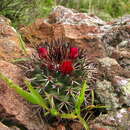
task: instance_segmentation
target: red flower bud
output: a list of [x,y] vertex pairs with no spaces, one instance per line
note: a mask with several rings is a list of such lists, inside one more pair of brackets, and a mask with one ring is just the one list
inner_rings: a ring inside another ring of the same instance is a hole
[[42,58],[46,58],[48,54],[48,52],[46,48],[40,48],[38,49],[39,57]]
[[75,47],[71,48],[70,49],[70,58],[72,59],[76,59],[78,57],[79,53],[78,48],[73,48]]
[[74,69],[72,61],[68,60],[67,60],[65,61],[64,61],[61,63],[59,68],[60,72],[62,72],[64,74],[70,74]]

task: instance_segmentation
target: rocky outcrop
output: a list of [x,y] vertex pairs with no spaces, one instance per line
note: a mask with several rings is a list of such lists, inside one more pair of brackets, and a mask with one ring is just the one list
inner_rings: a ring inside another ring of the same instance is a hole
[[29,45],[35,47],[33,46],[39,44],[42,42],[49,41],[47,42],[52,42],[55,40],[61,40],[63,39],[68,40],[76,45],[87,49],[88,58],[94,57],[92,58],[99,57],[104,57],[106,54],[103,46],[99,38],[102,34],[100,27],[101,26],[102,26],[106,23],[94,15],[90,16],[88,15],[83,13],[79,13],[69,9],[65,8],[61,6],[58,6],[51,14],[48,19],[39,19],[35,21],[36,22],[31,25],[26,27],[21,28],[20,30],[23,34],[25,37],[27,43],[31,43]]
[[121,110],[111,112],[108,114],[101,115],[93,121],[92,122],[90,128],[97,130],[129,130],[130,126],[130,111],[128,107],[128,109],[124,108],[120,109]]
[[18,58],[22,56],[22,54],[20,42],[19,36],[15,29],[9,24],[11,24],[10,20],[6,18],[1,16],[0,19],[0,59],[7,60],[5,61],[10,61],[14,59],[14,58]]
[[[35,21],[32,25],[25,27],[21,28],[20,30],[23,34],[29,46],[36,45],[46,41],[53,42],[53,40],[60,40],[64,39],[70,41],[73,45],[73,43],[83,48],[86,48],[87,52],[87,58],[97,65],[97,69],[100,76],[96,79],[95,90],[96,101],[107,106],[111,106],[107,109],[108,115],[105,116],[109,116],[109,110],[116,111],[114,110],[120,109],[119,112],[124,110],[123,106],[128,107],[130,106],[130,91],[129,93],[130,87],[130,51],[129,53],[130,45],[130,17],[129,15],[108,23],[103,21],[99,18],[94,15],[89,15],[85,13],[80,13],[74,10],[65,8],[64,6],[59,6],[55,8],[47,19],[39,19]],[[92,125],[92,128],[111,130],[111,128],[100,124],[98,127],[96,125]],[[127,128],[129,127],[124,125],[117,124],[123,128]],[[123,115],[121,120],[126,117]],[[126,110],[127,115],[130,113]],[[116,125],[113,129],[118,128]],[[97,117],[98,121],[100,118]],[[109,118],[108,121],[109,123]]]
[[[0,123],[0,130],[15,130],[13,129],[19,130],[21,127],[21,129],[38,130],[46,130],[46,125],[40,122],[40,120],[36,115],[32,116],[31,106],[27,105],[27,102],[22,99],[18,94],[16,94],[14,90],[9,88],[6,84],[6,83],[1,80],[0,81],[0,121],[4,122],[2,123],[4,124]],[[23,70],[17,66],[11,63],[11,62],[17,58],[19,58],[23,57],[23,53],[21,47],[19,36],[15,29],[9,24],[11,24],[10,20],[6,18],[1,16],[0,19],[0,73],[2,73],[6,76],[11,79],[16,83],[22,86],[23,86],[24,78],[25,78],[24,75]],[[28,55],[31,55],[33,49],[27,49]],[[9,127],[7,127],[3,124],[9,125]]]
[[[81,47],[86,49],[87,59],[96,65],[96,72],[98,72],[98,76],[95,80],[95,100],[100,104],[104,105],[109,106],[104,113],[108,114],[103,114],[98,117],[90,123],[91,128],[94,129],[114,130],[120,128],[125,129],[129,129],[129,118],[130,110],[129,112],[130,102],[130,39],[130,15],[123,17],[120,19],[111,22],[107,22],[103,21],[95,15],[89,15],[85,13],[80,13],[74,10],[66,8],[62,6],[57,6],[52,12],[48,18],[38,19],[31,25],[20,28],[21,33],[25,39],[26,45],[33,48],[28,50],[29,55],[35,54],[35,47],[41,43],[50,42],[50,43],[56,40],[64,40]],[[8,116],[12,115],[15,120],[28,128],[29,130],[36,129],[36,130],[45,129],[45,125],[39,123],[39,119],[36,117],[32,119],[29,114],[31,112],[27,105],[13,90],[8,88],[3,82],[0,82],[0,85],[5,87],[0,88],[0,99],[4,102],[0,102],[0,103],[6,112],[5,112]],[[5,19],[2,21],[0,18],[0,59],[8,60],[15,57],[21,57],[21,51],[20,46],[18,40],[17,34],[11,26],[9,21]],[[22,81],[24,77],[21,69],[15,65],[1,60],[0,65],[0,72],[2,72],[17,83],[22,85]],[[61,125],[59,129],[65,129],[65,127]],[[75,124],[80,128],[83,127],[77,124]],[[71,129],[75,129],[75,125],[71,125],[74,127]],[[57,129],[59,128],[48,128],[51,129]]]

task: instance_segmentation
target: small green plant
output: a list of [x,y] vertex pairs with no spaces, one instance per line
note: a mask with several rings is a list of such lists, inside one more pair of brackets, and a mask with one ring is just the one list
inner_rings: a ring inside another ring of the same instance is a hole
[[75,103],[81,87],[82,81],[87,80],[91,87],[89,87],[84,96],[88,100],[84,100],[82,106],[90,105],[92,102],[90,101],[92,96],[91,92],[93,88],[91,82],[91,76],[96,72],[95,65],[88,60],[88,62],[86,58],[86,51],[82,49],[64,41],[54,41],[54,43],[48,43],[42,44],[37,47],[38,55],[38,57],[33,58],[33,64],[30,70],[28,68],[27,74],[26,74],[30,80],[32,84],[46,100],[48,100],[57,107],[58,110],[62,113],[71,113],[74,108],[75,110]]
[[17,59],[13,62],[24,62],[25,64],[29,62],[29,66],[24,67],[27,68],[26,75],[31,82],[26,81],[25,83],[28,89],[24,90],[18,85],[17,85],[11,80],[6,77],[0,73],[0,78],[4,80],[10,87],[15,89],[17,93],[24,97],[28,101],[34,104],[36,104],[43,108],[45,112],[43,116],[50,115],[57,117],[55,118],[68,119],[79,120],[87,130],[89,130],[88,124],[86,120],[86,116],[89,112],[89,110],[96,108],[105,108],[104,106],[94,105],[95,100],[94,95],[94,83],[95,79],[94,75],[97,73],[96,68],[94,63],[86,58],[86,50],[80,48],[76,46],[65,41],[58,40],[51,43],[47,43],[41,44],[37,46],[37,54],[33,57],[29,59]]
[[[86,92],[87,88],[86,81],[84,81],[81,87],[81,90],[79,96],[77,96],[77,99],[75,103],[75,110],[70,113],[60,113],[54,105],[53,103],[48,100],[47,102],[42,96],[41,96],[37,90],[33,88],[31,84],[27,81],[25,82],[28,88],[29,92],[26,92],[28,91],[22,89],[22,87],[21,87],[13,82],[13,81],[9,79],[2,74],[0,72],[0,78],[5,81],[8,85],[10,87],[14,89],[16,89],[14,90],[28,101],[32,103],[32,104],[36,104],[40,106],[44,109],[45,109],[47,113],[49,113],[54,116],[58,116],[62,118],[71,119],[76,119],[78,118],[79,120],[83,125],[86,129],[87,130],[89,130],[89,127],[86,121],[82,118],[80,114],[81,110],[81,106],[84,100],[85,90]],[[46,113],[45,114],[46,116]]]
[[27,55],[27,52],[25,43],[22,38],[20,34],[17,32],[18,38],[19,36],[19,41],[21,49],[23,52],[23,54]]

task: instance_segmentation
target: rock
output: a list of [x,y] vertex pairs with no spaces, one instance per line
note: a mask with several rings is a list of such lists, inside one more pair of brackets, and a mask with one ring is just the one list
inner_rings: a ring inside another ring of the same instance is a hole
[[0,122],[0,130],[9,130],[11,129],[7,127],[2,123]]
[[83,129],[83,126],[79,123],[72,123],[70,127],[71,127],[72,130],[79,130]]
[[129,130],[130,126],[130,113],[129,109],[123,108],[117,111],[109,112],[111,113],[101,115],[98,117],[93,121],[92,121],[90,126],[91,128],[92,129],[97,128],[94,130],[99,130],[99,128],[101,128],[105,130]]
[[123,77],[118,76],[114,76],[114,78],[112,80],[112,85],[117,87],[126,86],[127,86],[127,85],[129,81],[129,80]]
[[0,16],[0,24],[12,25],[11,24],[11,20],[3,16]]
[[89,26],[93,26],[102,25],[106,24],[105,21],[101,20],[101,19],[94,15],[89,15],[86,13],[80,13],[74,10],[66,8],[62,6],[58,6],[55,8],[54,9],[49,17],[48,22],[51,23],[59,23],[73,25],[84,25],[84,24]]
[[126,106],[130,106],[130,79],[126,79],[122,77],[116,76],[115,76],[113,80],[115,81],[113,85],[115,89],[115,92],[119,94],[118,95],[120,103],[121,103]]
[[[40,122],[39,118],[36,115],[32,116],[32,112],[29,106],[19,95],[15,93],[15,91],[7,86],[6,83],[1,80],[0,83],[0,110],[1,110],[0,114],[0,118],[3,118],[5,121],[8,120],[12,122],[15,122],[16,126],[19,125],[17,126],[21,125],[24,128],[26,128],[30,130],[46,130],[46,125],[41,123]],[[16,83],[21,85],[22,87],[24,78],[23,71],[15,65],[12,64],[4,61],[0,60],[0,72],[11,79]]]
[[[104,30],[104,34],[103,34],[102,38],[101,38],[104,43],[104,44],[106,51],[107,55],[112,58],[116,59],[119,64],[120,64],[123,69],[124,67],[124,73],[125,77],[126,77],[130,78],[130,51],[129,53],[130,47],[130,15],[126,15],[128,16],[125,16],[121,18],[114,21],[112,22],[114,23],[109,24],[108,30]],[[106,26],[105,24],[104,27]]]
[[[125,69],[130,72],[129,70],[130,70],[130,52],[126,50],[116,50],[112,52],[111,57],[116,59],[121,66]],[[130,78],[130,73],[129,74],[128,78],[129,76]]]
[[66,130],[65,126],[64,125],[60,125],[55,129],[58,130]]
[[15,126],[9,127],[8,127],[4,125],[4,124],[0,122],[0,130],[19,130],[21,129]]
[[103,58],[101,58],[97,61],[99,61],[99,66],[100,72],[101,70],[103,74],[104,72],[105,77],[111,80],[113,77],[113,76],[118,75],[120,75],[122,73],[123,69],[118,63],[115,59],[107,57]]
[[53,125],[53,127],[49,126],[47,130],[66,130],[66,128],[63,124],[59,124],[54,127]]
[[[88,58],[95,58],[102,57],[106,56],[105,50],[103,45],[99,39],[99,37],[102,33],[100,30],[100,25],[104,24],[104,22],[95,16],[88,16],[87,14],[83,13],[77,13],[73,12],[73,10],[68,9],[61,6],[57,6],[51,14],[51,16],[47,19],[39,19],[35,21],[36,22],[31,25],[26,27],[21,28],[20,30],[23,34],[27,42],[27,43],[31,43],[30,45],[35,48],[38,45],[43,42],[43,43],[47,41],[48,42],[52,42],[55,40],[68,41],[73,44],[77,44],[76,45],[87,49],[86,53],[87,51]],[[63,12],[64,12],[64,16],[62,17]],[[66,20],[66,16],[68,19],[70,20]],[[78,17],[80,19],[77,21]],[[70,15],[71,13],[71,17]]]
[[0,17],[0,59],[5,59],[3,60],[9,61],[13,59],[13,58],[17,58],[21,56],[22,56],[22,50],[21,52],[20,42],[18,34],[15,29],[11,26],[10,26],[8,21],[10,21],[6,18],[2,17]]
[[117,26],[122,25],[127,25],[125,24],[130,25],[130,15],[125,15],[119,18],[114,20],[113,23],[113,24]]
[[104,42],[105,43],[109,44],[111,46],[115,47],[121,42],[125,40],[129,39],[129,34],[127,30],[127,29],[130,27],[126,26],[121,27],[123,26],[119,27],[114,27],[109,31],[104,34],[102,38],[102,39]]
[[127,40],[125,40],[121,42],[118,46],[120,48],[124,48],[128,47],[128,45],[129,41]]
[[107,106],[109,107],[105,109],[109,110],[113,110],[121,107],[123,105],[119,103],[119,100],[116,93],[115,92],[114,88],[111,83],[111,82],[105,80],[103,81],[97,81],[96,84],[96,88],[95,93],[97,98],[95,98],[99,101],[99,105],[101,101],[101,105],[102,104],[106,106]]
[[112,47],[108,47],[107,53],[108,51],[109,54],[108,55],[112,58],[116,59],[116,60],[122,68],[123,69],[124,69],[122,73],[123,74],[124,72],[124,76],[130,78],[130,70],[129,72],[130,68],[130,51],[129,53],[128,49],[124,49],[122,50],[120,49],[116,50],[116,49]]
[[99,59],[99,63],[100,62],[102,67],[109,67],[107,68],[114,66],[118,66],[118,64],[116,60],[108,57],[103,58]]
[[10,129],[11,130],[19,130],[21,129],[15,126],[11,126],[13,127],[9,127]]
[[96,96],[99,101],[100,102],[106,106],[108,106],[107,110],[115,110],[122,107],[124,105],[128,107],[130,106],[130,79],[126,79],[122,77],[116,76],[115,76],[112,81],[113,82],[107,81],[106,80],[100,81],[98,80],[96,83],[96,88],[95,92]]

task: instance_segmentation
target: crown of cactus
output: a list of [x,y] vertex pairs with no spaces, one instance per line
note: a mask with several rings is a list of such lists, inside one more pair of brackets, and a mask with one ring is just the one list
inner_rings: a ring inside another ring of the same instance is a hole
[[[56,41],[58,42],[50,43],[45,43],[38,46],[37,49],[38,56],[37,61],[35,64],[35,68],[34,69],[31,73],[32,84],[36,87],[41,95],[46,99],[50,101],[50,107],[55,107],[61,112],[72,112],[75,106],[74,105],[76,98],[79,93],[82,81],[87,79],[88,77],[88,69],[86,69],[92,65],[87,62],[86,56],[86,52],[85,50],[75,46],[66,42]],[[90,91],[88,89],[86,96],[87,100],[85,100],[84,105],[89,105],[89,102],[90,104],[88,96]]]

